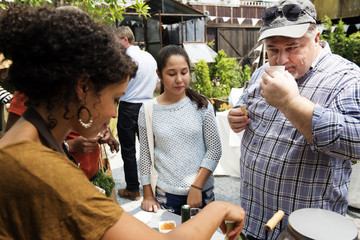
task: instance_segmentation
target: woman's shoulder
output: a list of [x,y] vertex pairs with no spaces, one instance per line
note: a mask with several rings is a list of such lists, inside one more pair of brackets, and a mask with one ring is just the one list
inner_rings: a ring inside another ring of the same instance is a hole
[[75,166],[66,156],[47,147],[39,143],[33,141],[27,140],[12,143],[0,148],[0,156],[1,160],[7,159],[9,161],[16,163],[16,165],[23,169],[33,170],[38,171],[41,169],[45,171],[50,170],[55,170],[62,163],[68,164],[69,162]]

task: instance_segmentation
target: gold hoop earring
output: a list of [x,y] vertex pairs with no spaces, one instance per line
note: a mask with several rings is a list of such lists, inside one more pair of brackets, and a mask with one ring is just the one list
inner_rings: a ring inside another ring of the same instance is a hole
[[[89,128],[92,124],[93,121],[92,116],[88,108],[83,105],[79,108],[78,113],[78,118],[81,125],[85,128]],[[89,119],[87,123],[84,123],[83,120],[82,121],[80,114],[81,116],[81,112],[84,108],[87,112],[89,116]]]

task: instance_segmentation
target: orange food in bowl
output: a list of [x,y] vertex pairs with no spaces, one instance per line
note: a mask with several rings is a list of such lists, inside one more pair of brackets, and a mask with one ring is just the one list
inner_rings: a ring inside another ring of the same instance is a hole
[[160,226],[160,230],[170,230],[175,228],[175,223],[173,222],[164,222],[166,223],[162,223]]

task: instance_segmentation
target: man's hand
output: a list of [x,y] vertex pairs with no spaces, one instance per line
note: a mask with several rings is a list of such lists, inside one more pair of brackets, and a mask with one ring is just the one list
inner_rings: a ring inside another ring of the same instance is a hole
[[230,110],[227,117],[228,117],[228,121],[231,128],[234,132],[238,133],[242,131],[247,127],[245,126],[251,122],[251,121],[245,113],[239,108],[234,108]]
[[280,110],[288,105],[295,99],[300,96],[298,87],[296,82],[293,76],[287,71],[283,74],[276,72],[271,73],[265,69],[265,72],[262,77],[262,81],[260,83],[261,92],[261,96],[266,100],[268,104]]
[[99,138],[100,137],[98,141],[99,144],[107,143],[108,144],[110,148],[112,153],[120,151],[119,150],[119,143],[113,136],[109,128],[106,129],[108,130],[105,130],[99,134]]

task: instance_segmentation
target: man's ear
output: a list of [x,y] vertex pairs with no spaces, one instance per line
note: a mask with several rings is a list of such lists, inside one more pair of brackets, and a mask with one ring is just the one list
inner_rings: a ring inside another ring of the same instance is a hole
[[317,33],[315,37],[315,43],[319,43],[320,37],[320,32],[317,32]]
[[77,79],[77,83],[75,87],[75,90],[79,101],[83,100],[84,97],[89,89],[89,83],[90,83],[89,79],[89,75],[84,73]]

